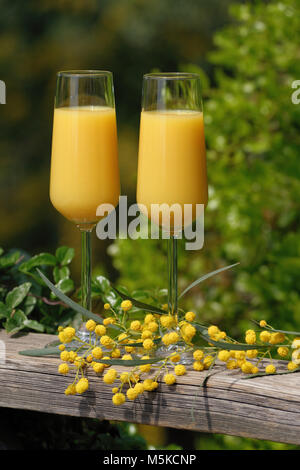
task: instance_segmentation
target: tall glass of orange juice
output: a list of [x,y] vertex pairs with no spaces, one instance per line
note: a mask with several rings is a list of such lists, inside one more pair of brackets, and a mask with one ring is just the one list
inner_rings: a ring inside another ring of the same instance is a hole
[[120,188],[117,147],[117,134],[112,72],[91,70],[58,72],[57,78],[52,141],[50,188],[50,198],[53,205],[64,217],[75,223],[81,232],[82,242],[82,305],[90,311],[91,305],[91,233],[99,218],[96,214],[97,207],[103,203],[108,203],[115,207],[118,203]]
[[[206,206],[208,198],[203,115],[199,75],[190,73],[152,73],[144,76],[143,85],[142,110],[140,120],[137,195],[137,201],[140,207],[152,221],[161,226],[163,230],[169,230],[168,246],[169,300],[169,312],[173,315],[177,314],[177,236],[187,224],[191,224],[196,217],[196,209],[198,205]],[[154,204],[162,209],[157,213],[152,210]],[[188,214],[186,205],[190,207]]]

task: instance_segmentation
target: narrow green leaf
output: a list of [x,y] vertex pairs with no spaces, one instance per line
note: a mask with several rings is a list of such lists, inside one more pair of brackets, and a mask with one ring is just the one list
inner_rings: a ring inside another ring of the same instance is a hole
[[103,319],[99,316],[89,311],[75,302],[64,294],[57,288],[53,285],[49,279],[37,268],[38,273],[45,283],[55,295],[67,305],[71,308],[80,313],[87,319],[92,319],[99,323],[103,324]]
[[227,266],[211,272],[199,278],[192,283],[179,295],[179,299],[184,296],[187,292],[200,283],[211,277],[212,277],[217,274],[225,271],[232,268],[232,267],[236,266],[241,263],[238,263],[240,262]]
[[[55,294],[55,295],[67,305],[71,308],[79,313],[85,317],[85,319],[92,319],[98,323],[102,324],[103,323],[103,319],[99,316],[89,311],[75,302],[64,294],[52,284],[46,276],[37,268],[37,271],[45,283]],[[116,329],[120,329],[115,325],[110,325],[110,327]]]
[[165,360],[165,359],[166,358],[162,357],[160,358],[140,359],[124,360],[120,359],[102,360],[97,360],[94,362],[104,363],[102,364],[111,365],[132,366],[136,366],[150,364],[156,363]]
[[267,373],[263,372],[255,374],[250,374],[242,377],[243,380],[247,379],[251,379],[251,378],[267,376],[274,375],[282,375],[300,372],[300,368],[290,371],[281,371],[273,373]]
[[9,292],[8,293],[6,297],[6,304],[7,308],[12,309],[16,307],[21,304],[21,303],[27,295],[31,287],[31,283],[27,282],[26,282],[14,288]]
[[[284,330],[275,329],[268,326],[264,326],[266,327],[260,327],[263,328],[265,330],[269,330],[271,332],[277,332],[294,336],[299,336],[300,338],[300,332],[299,332]],[[252,320],[253,322],[259,326],[260,326],[258,321]]]
[[294,336],[299,336],[300,338],[300,332],[290,331],[286,330],[282,330],[270,328],[265,328],[268,330],[272,332],[277,332],[285,334],[293,335]]
[[258,344],[253,345],[242,343],[230,343],[223,341],[216,341],[212,339],[211,339],[209,335],[205,334],[205,331],[207,331],[207,328],[194,323],[193,322],[194,327],[198,330],[200,335],[204,340],[213,345],[219,348],[229,350],[241,350],[245,351],[247,350],[264,349],[270,346],[266,345],[256,345]]
[[123,300],[130,300],[134,306],[143,310],[145,310],[149,312],[156,313],[161,315],[164,314],[164,316],[167,312],[155,306],[146,304],[135,299],[129,296],[124,294],[114,287],[113,288],[117,293]]
[[60,349],[59,351],[58,347],[48,347],[46,348],[39,349],[23,350],[18,352],[18,354],[27,356],[31,356],[36,357],[48,355],[60,355]]
[[[120,346],[128,346],[136,348],[139,347],[143,347],[143,341],[134,343],[132,343],[128,344],[123,342],[130,337],[128,336],[129,337],[125,338],[121,341],[119,343]],[[157,338],[153,340],[154,344],[158,344],[162,342],[162,340],[161,338]],[[181,345],[179,341],[177,344],[180,345]],[[185,345],[185,343],[182,343],[182,345]],[[133,332],[132,329],[131,332]]]
[[[56,284],[56,288],[60,290],[63,294],[66,294],[70,292],[74,289],[74,283],[72,279],[66,278],[67,279],[62,279]],[[56,296],[53,292],[51,296],[54,300],[56,297]]]

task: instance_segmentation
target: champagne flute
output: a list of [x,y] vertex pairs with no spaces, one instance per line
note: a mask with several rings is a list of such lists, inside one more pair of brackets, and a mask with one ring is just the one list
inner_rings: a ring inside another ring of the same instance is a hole
[[[81,275],[81,303],[84,308],[91,311],[91,233],[100,217],[96,215],[97,207],[101,204],[111,204],[114,208],[118,203],[120,188],[117,147],[117,135],[113,80],[112,73],[107,71],[90,70],[61,71],[57,75],[52,144],[50,187],[50,198],[53,205],[61,214],[76,225],[81,233],[82,258]],[[84,338],[84,329],[83,324],[80,329]]]
[[[196,217],[198,203],[203,209],[206,205],[208,198],[203,116],[199,74],[189,73],[151,73],[145,75],[143,81],[142,109],[141,113],[138,166],[137,201],[142,212],[146,212],[151,221],[161,226],[162,230],[169,232],[168,241],[168,299],[169,313],[177,319],[178,307],[177,280],[177,240],[184,227],[192,224]],[[152,211],[153,204],[166,205],[158,214]],[[185,204],[190,204],[191,211],[187,212]],[[173,204],[174,210],[168,211]]]

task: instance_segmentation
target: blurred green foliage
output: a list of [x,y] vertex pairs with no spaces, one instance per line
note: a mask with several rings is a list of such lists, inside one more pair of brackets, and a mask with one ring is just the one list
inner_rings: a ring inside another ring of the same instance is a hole
[[[34,0],[20,1],[1,0],[0,31],[0,79],[5,81],[7,89],[7,104],[0,109],[0,216],[2,221],[0,233],[0,245],[5,247],[20,246],[34,254],[42,251],[53,250],[60,244],[73,246],[79,249],[79,233],[52,208],[48,195],[52,121],[56,74],[58,70],[75,69],[107,69],[113,71],[118,117],[119,153],[122,187],[122,192],[134,200],[136,177],[138,123],[140,107],[142,76],[156,66],[171,71],[177,69],[179,63],[195,62],[205,66],[204,54],[211,48],[213,32],[229,20],[227,10],[231,0],[212,0],[205,2],[179,0],[49,0]],[[94,251],[94,260],[105,264],[110,272],[110,264],[104,250],[105,244],[98,243]],[[74,264],[78,278],[79,264],[75,259]]]
[[[209,180],[209,204],[206,212],[204,248],[199,252],[185,252],[182,242],[179,260],[180,289],[204,273],[239,260],[241,265],[192,290],[185,307],[198,311],[203,320],[221,325],[235,337],[245,328],[249,327],[249,320],[265,318],[273,325],[288,328],[297,325],[300,319],[300,236],[299,232],[300,192],[299,127],[300,107],[291,103],[292,82],[300,76],[300,66],[297,36],[300,26],[300,3],[296,0],[257,2],[233,6],[230,11],[235,24],[224,29],[215,36],[215,49],[208,59],[215,68],[214,84],[204,90],[204,108]],[[129,287],[166,287],[165,242],[154,240],[117,240],[110,250],[115,267],[120,271],[122,283]]]
[[65,295],[74,291],[74,283],[70,276],[69,266],[74,256],[74,249],[63,246],[56,249],[55,255],[50,253],[41,253],[31,257],[26,253],[19,250],[11,250],[6,253],[0,247],[0,327],[5,328],[8,333],[14,334],[24,330],[33,330],[39,332],[56,333],[59,325],[75,324],[81,321],[80,315],[76,315],[74,311],[60,301],[45,285],[35,269],[39,268],[48,274],[56,285]]
[[245,439],[245,438],[227,435],[222,435],[214,434],[213,440],[209,435],[202,435],[200,438],[196,439],[196,448],[200,450],[298,450],[300,446],[279,443],[277,442],[257,440],[258,439]]

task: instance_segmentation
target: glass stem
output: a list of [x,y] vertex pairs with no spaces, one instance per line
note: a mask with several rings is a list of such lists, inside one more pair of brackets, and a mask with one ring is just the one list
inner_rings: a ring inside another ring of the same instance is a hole
[[169,311],[171,315],[176,315],[177,313],[178,292],[177,291],[177,238],[172,234],[168,240],[168,299]]
[[92,229],[88,230],[83,230],[82,228],[81,233],[81,254],[82,258],[81,269],[81,303],[83,307],[90,311],[91,309],[91,235]]

